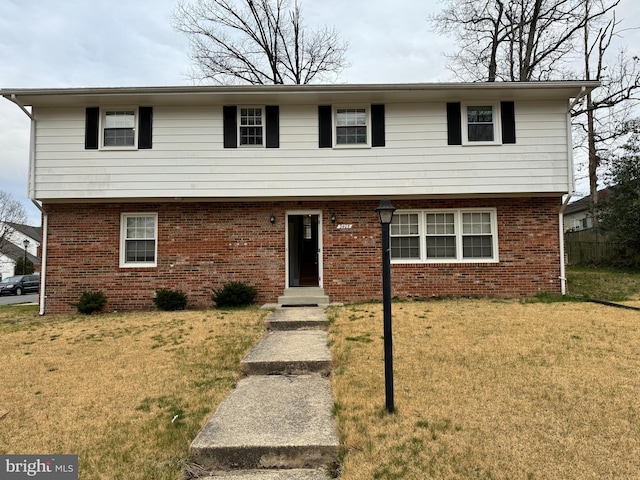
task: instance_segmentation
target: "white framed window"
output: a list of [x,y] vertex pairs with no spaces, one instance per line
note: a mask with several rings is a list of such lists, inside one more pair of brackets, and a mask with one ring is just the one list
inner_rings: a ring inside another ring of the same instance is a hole
[[335,107],[334,112],[335,146],[340,147],[367,147],[371,145],[370,138],[371,134],[370,129],[370,121],[369,108],[364,106],[350,106],[348,107]]
[[419,217],[419,213],[398,213],[393,216],[393,221],[390,225],[391,253],[391,258],[410,260],[420,260],[420,242]]
[[500,109],[498,104],[494,102],[481,102],[477,103],[462,103],[462,133],[463,145],[500,144],[501,138]]
[[131,107],[120,107],[116,108],[103,108],[101,118],[101,146],[104,148],[112,148],[133,149],[137,148],[137,136],[136,132],[138,111],[137,113],[137,108]]
[[120,267],[157,267],[157,213],[122,213],[121,218],[120,255]]
[[250,107],[240,107],[238,110],[239,119],[238,123],[239,127],[239,146],[264,146],[264,111],[263,107],[255,106]]
[[447,209],[445,210],[401,211],[395,213],[390,228],[391,259],[395,263],[478,263],[499,262],[496,209]]

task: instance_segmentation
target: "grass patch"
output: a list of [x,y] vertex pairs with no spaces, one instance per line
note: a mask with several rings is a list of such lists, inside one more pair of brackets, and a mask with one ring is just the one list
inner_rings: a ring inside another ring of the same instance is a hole
[[[637,347],[640,342],[640,314],[587,303],[528,303],[484,300],[449,300],[434,302],[404,302],[393,306],[394,362],[396,415],[384,414],[384,372],[381,304],[339,307],[330,310],[333,321],[329,328],[334,366],[333,385],[336,417],[343,451],[342,480],[398,479],[411,480],[436,479],[497,479],[634,478],[640,470],[640,358]],[[371,343],[355,342],[347,338],[370,338]]]
[[567,271],[568,293],[573,296],[579,296],[616,302],[621,301],[636,301],[640,300],[640,272],[625,271],[612,269],[588,267],[568,267]]
[[90,316],[72,315],[39,317],[35,306],[17,307],[0,307],[0,376],[3,380],[0,395],[0,453],[40,454],[45,453],[78,454],[81,479],[178,480],[188,459],[188,447],[213,411],[234,386],[239,374],[239,360],[263,333],[265,312],[257,309],[218,311],[151,312]]

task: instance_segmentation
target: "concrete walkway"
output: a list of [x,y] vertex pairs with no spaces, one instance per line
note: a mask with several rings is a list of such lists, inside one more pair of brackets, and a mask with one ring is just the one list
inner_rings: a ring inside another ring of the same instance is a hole
[[242,360],[243,371],[249,376],[239,381],[236,388],[221,404],[190,446],[193,460],[211,473],[207,479],[318,480],[328,478],[329,467],[337,462],[339,442],[332,413],[333,402],[329,377],[331,362],[327,333],[319,328],[326,328],[326,315],[322,308],[278,308],[267,320],[268,331],[262,339]]

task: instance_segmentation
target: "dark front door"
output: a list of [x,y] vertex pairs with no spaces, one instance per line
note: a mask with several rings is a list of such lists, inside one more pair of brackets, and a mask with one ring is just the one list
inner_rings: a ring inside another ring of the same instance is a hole
[[289,287],[315,287],[319,286],[319,250],[318,231],[319,215],[307,214],[302,215],[288,215]]

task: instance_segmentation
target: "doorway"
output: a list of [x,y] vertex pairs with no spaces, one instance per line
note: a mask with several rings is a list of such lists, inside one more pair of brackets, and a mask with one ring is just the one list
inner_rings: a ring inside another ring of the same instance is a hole
[[320,287],[322,278],[322,262],[320,226],[321,212],[293,212],[287,214],[287,287]]

